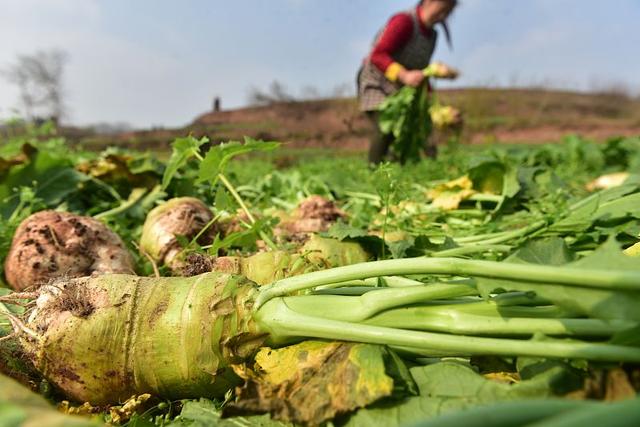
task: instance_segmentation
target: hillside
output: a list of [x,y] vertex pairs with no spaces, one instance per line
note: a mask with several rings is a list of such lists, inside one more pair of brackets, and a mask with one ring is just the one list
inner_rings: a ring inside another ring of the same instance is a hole
[[[590,138],[601,139],[619,135],[640,135],[640,101],[618,95],[588,94],[546,90],[469,88],[439,91],[442,102],[456,106],[464,111],[466,121],[463,142],[474,144],[488,142],[521,143],[537,143],[555,141],[567,134],[576,133]],[[245,135],[258,138],[288,142],[292,148],[329,148],[343,150],[362,150],[366,148],[371,126],[367,119],[359,113],[354,99],[329,99],[316,101],[304,101],[218,112],[204,113],[187,126],[174,129],[160,129],[136,131],[108,137],[97,135],[76,135],[74,139],[89,148],[99,148],[114,144],[149,149],[165,148],[173,138],[191,133],[197,136],[206,135],[215,142],[241,138]]]

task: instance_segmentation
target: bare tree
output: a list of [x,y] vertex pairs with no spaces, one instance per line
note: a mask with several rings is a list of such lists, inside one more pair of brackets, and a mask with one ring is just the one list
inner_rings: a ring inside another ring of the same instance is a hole
[[296,100],[294,96],[290,94],[285,86],[281,82],[274,80],[270,85],[268,91],[264,91],[254,87],[249,90],[248,100],[251,105],[269,105],[281,102],[292,102]]
[[307,85],[302,88],[301,93],[301,98],[304,100],[313,100],[320,99],[323,97],[320,91],[316,86],[311,85]]
[[248,94],[248,101],[250,105],[265,106],[271,105],[275,103],[305,101],[351,97],[355,96],[353,85],[350,83],[344,83],[337,85],[329,90],[322,90],[313,85],[307,85],[302,87],[300,91],[300,95],[297,97],[291,94],[285,86],[285,85],[275,79],[270,85],[267,91],[254,87],[250,88]]
[[63,73],[68,57],[64,51],[57,49],[45,51],[39,51],[30,55],[18,55],[15,62],[2,72],[7,80],[17,85],[19,89],[21,102],[26,118],[30,120],[43,117],[58,121],[64,116],[65,110],[63,99]]
[[344,82],[346,83],[339,84],[333,87],[330,96],[333,98],[338,98],[355,97],[355,88],[353,84],[349,82]]

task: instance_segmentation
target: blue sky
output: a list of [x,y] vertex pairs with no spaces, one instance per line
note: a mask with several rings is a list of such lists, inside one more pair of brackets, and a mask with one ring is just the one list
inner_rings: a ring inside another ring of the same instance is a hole
[[[209,108],[213,95],[220,95],[225,109],[245,105],[250,87],[266,88],[271,81],[278,79],[295,95],[300,94],[305,86],[313,86],[327,94],[339,85],[352,84],[357,67],[367,52],[372,37],[393,12],[413,6],[414,0],[182,0],[0,0],[0,68],[6,67],[18,54],[53,48],[64,48],[69,55],[65,79],[65,93],[70,112],[68,120],[78,124],[125,121],[137,126],[184,125]],[[451,21],[455,47],[451,52],[442,42],[434,57],[459,67],[464,75],[455,85],[546,85],[583,90],[591,90],[622,84],[640,93],[640,36],[637,28],[640,21],[640,0],[463,0]],[[0,118],[10,117],[18,102],[16,89],[0,78]]]

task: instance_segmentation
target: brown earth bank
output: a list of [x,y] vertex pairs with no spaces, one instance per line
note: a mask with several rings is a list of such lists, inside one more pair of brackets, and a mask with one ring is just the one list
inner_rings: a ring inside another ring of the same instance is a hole
[[[530,89],[503,89],[464,88],[438,91],[440,102],[461,108],[465,117],[465,127],[462,136],[462,143],[539,143],[556,141],[568,134],[578,134],[588,138],[600,140],[615,136],[640,136],[640,100],[617,94],[600,94]],[[372,130],[371,123],[358,111],[356,99],[346,98],[280,103],[264,106],[217,112],[205,112],[183,128],[143,130],[108,136],[84,134],[81,130],[67,136],[89,149],[100,149],[113,145],[142,149],[167,149],[174,138],[191,134],[197,137],[207,135],[213,143],[241,139],[245,136],[267,140],[277,140],[288,144],[289,148],[327,148],[335,150],[365,150]]]

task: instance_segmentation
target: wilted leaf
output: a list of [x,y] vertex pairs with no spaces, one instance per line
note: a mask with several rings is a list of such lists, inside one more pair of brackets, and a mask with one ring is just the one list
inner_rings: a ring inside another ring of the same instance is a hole
[[324,238],[314,234],[309,239],[301,248],[300,253],[304,255],[311,263],[324,266],[328,268],[350,265],[368,261],[372,257],[358,242],[342,241],[328,238]]
[[134,414],[139,413],[147,401],[151,398],[151,394],[141,394],[143,395],[133,396],[128,399],[121,405],[109,407],[109,413],[111,417],[111,421],[116,424],[121,424],[131,419]]
[[141,157],[135,159],[132,154],[114,153],[107,153],[96,159],[78,164],[75,169],[87,175],[97,178],[106,183],[120,182],[125,181],[130,185],[136,187],[151,187],[157,184],[159,175],[157,169],[151,168],[151,160],[146,160],[147,166],[143,166]]
[[30,144],[26,143],[21,145],[20,152],[8,158],[0,157],[0,179],[7,175],[9,171],[13,166],[20,165],[29,161],[34,155],[38,150]]
[[477,192],[473,188],[473,183],[467,175],[466,175],[457,179],[440,185],[429,191],[427,195],[431,199],[434,206],[445,210],[453,210],[457,209],[462,201],[467,199]]
[[[237,368],[236,372],[247,380],[246,385],[237,390],[238,400],[224,408],[224,416],[239,414],[245,412],[270,412],[275,419],[317,425],[326,420],[333,419],[336,415],[349,412],[391,395],[394,391],[394,379],[389,374],[386,365],[389,359],[389,353],[384,347],[366,344],[340,343],[330,343],[314,341],[306,341],[299,344],[276,350],[264,348],[256,355],[255,369]],[[395,372],[404,369],[397,358],[392,360]]]
[[611,188],[616,187],[621,185],[629,178],[630,174],[627,172],[619,172],[615,173],[602,175],[587,184],[586,184],[585,188],[589,191],[593,191]]
[[640,257],[640,242],[628,248],[624,251],[625,255],[635,257]]

